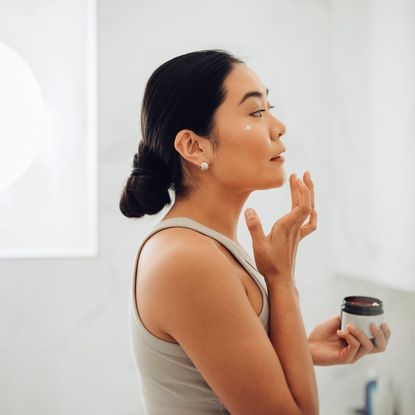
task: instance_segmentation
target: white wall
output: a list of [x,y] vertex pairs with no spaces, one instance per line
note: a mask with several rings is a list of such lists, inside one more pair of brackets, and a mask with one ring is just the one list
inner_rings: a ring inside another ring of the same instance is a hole
[[[343,296],[356,292],[378,295],[383,298],[394,333],[387,353],[381,356],[370,356],[353,366],[317,368],[322,415],[347,414],[350,408],[363,404],[363,388],[367,369],[385,361],[388,368],[398,370],[393,383],[399,385],[406,406],[400,414],[409,415],[411,410],[410,370],[414,364],[408,348],[415,333],[410,317],[415,311],[414,296],[331,274],[332,262],[327,253],[331,242],[331,200],[333,187],[331,151],[329,45],[330,1],[260,1],[234,0],[225,2],[167,1],[100,0],[98,13],[99,139],[99,255],[94,260],[0,260],[0,327],[2,331],[0,379],[0,412],[7,414],[143,414],[138,381],[130,349],[128,310],[134,254],[140,239],[165,213],[136,221],[123,217],[118,209],[119,194],[130,169],[139,136],[139,107],[145,83],[153,70],[164,61],[184,52],[213,47],[223,47],[248,61],[270,89],[270,99],[288,130],[283,140],[287,148],[286,173],[311,171],[316,187],[316,206],[319,216],[319,229],[302,242],[298,253],[297,276],[306,327],[308,331],[316,324],[338,312]],[[288,187],[255,192],[246,204],[257,208],[266,229],[291,208]],[[239,229],[239,240],[252,253],[248,233],[242,218]]]
[[334,269],[339,272],[381,283],[390,287],[415,292],[415,215],[415,194],[413,190],[415,143],[413,138],[415,107],[415,2],[411,0],[365,0],[351,0],[346,2],[333,1],[330,10],[330,69],[332,76],[331,94],[333,157],[336,162],[333,176],[335,184],[333,198],[333,246]]

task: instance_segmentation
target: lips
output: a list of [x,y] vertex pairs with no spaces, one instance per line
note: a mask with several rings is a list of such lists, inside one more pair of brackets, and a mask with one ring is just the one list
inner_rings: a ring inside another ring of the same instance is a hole
[[283,159],[285,158],[280,155],[285,151],[281,151],[283,152],[279,153],[272,158],[271,160]]

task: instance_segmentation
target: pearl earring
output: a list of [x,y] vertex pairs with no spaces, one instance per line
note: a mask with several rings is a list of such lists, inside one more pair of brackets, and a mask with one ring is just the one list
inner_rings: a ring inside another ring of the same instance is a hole
[[209,164],[208,163],[204,161],[204,163],[203,161],[200,165],[200,169],[203,171],[207,170],[209,168]]

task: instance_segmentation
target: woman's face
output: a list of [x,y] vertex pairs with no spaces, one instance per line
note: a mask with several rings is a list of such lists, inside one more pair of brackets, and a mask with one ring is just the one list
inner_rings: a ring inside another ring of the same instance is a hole
[[[268,102],[266,89],[253,70],[243,64],[236,64],[224,82],[227,93],[225,100],[218,108],[215,114],[215,131],[219,139],[219,146],[213,154],[211,173],[224,186],[234,190],[238,189],[252,191],[256,189],[263,189],[282,186],[287,178],[283,162],[270,160],[286,149],[279,137],[285,133],[285,126],[270,112],[269,106],[273,104]],[[257,95],[247,97],[246,93],[257,91]]]

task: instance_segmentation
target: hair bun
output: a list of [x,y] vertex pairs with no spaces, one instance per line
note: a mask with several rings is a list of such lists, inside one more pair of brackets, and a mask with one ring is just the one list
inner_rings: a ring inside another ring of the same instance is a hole
[[139,167],[134,167],[131,172],[131,177],[136,176],[141,185],[144,184],[144,188],[147,188],[146,184],[150,184],[151,187],[168,188],[171,182],[169,177],[165,177],[160,171],[151,170],[147,168]]
[[157,175],[161,175],[160,174],[159,172],[152,172],[147,169],[139,167],[137,167],[133,169],[131,173],[131,176],[151,176],[155,174]]
[[158,212],[165,206],[171,203],[169,192],[170,182],[168,178],[162,176],[161,172],[159,172],[141,167],[132,168],[131,174],[123,191],[123,194],[120,200],[120,209],[123,214],[128,217],[141,217],[147,214],[152,215]]

